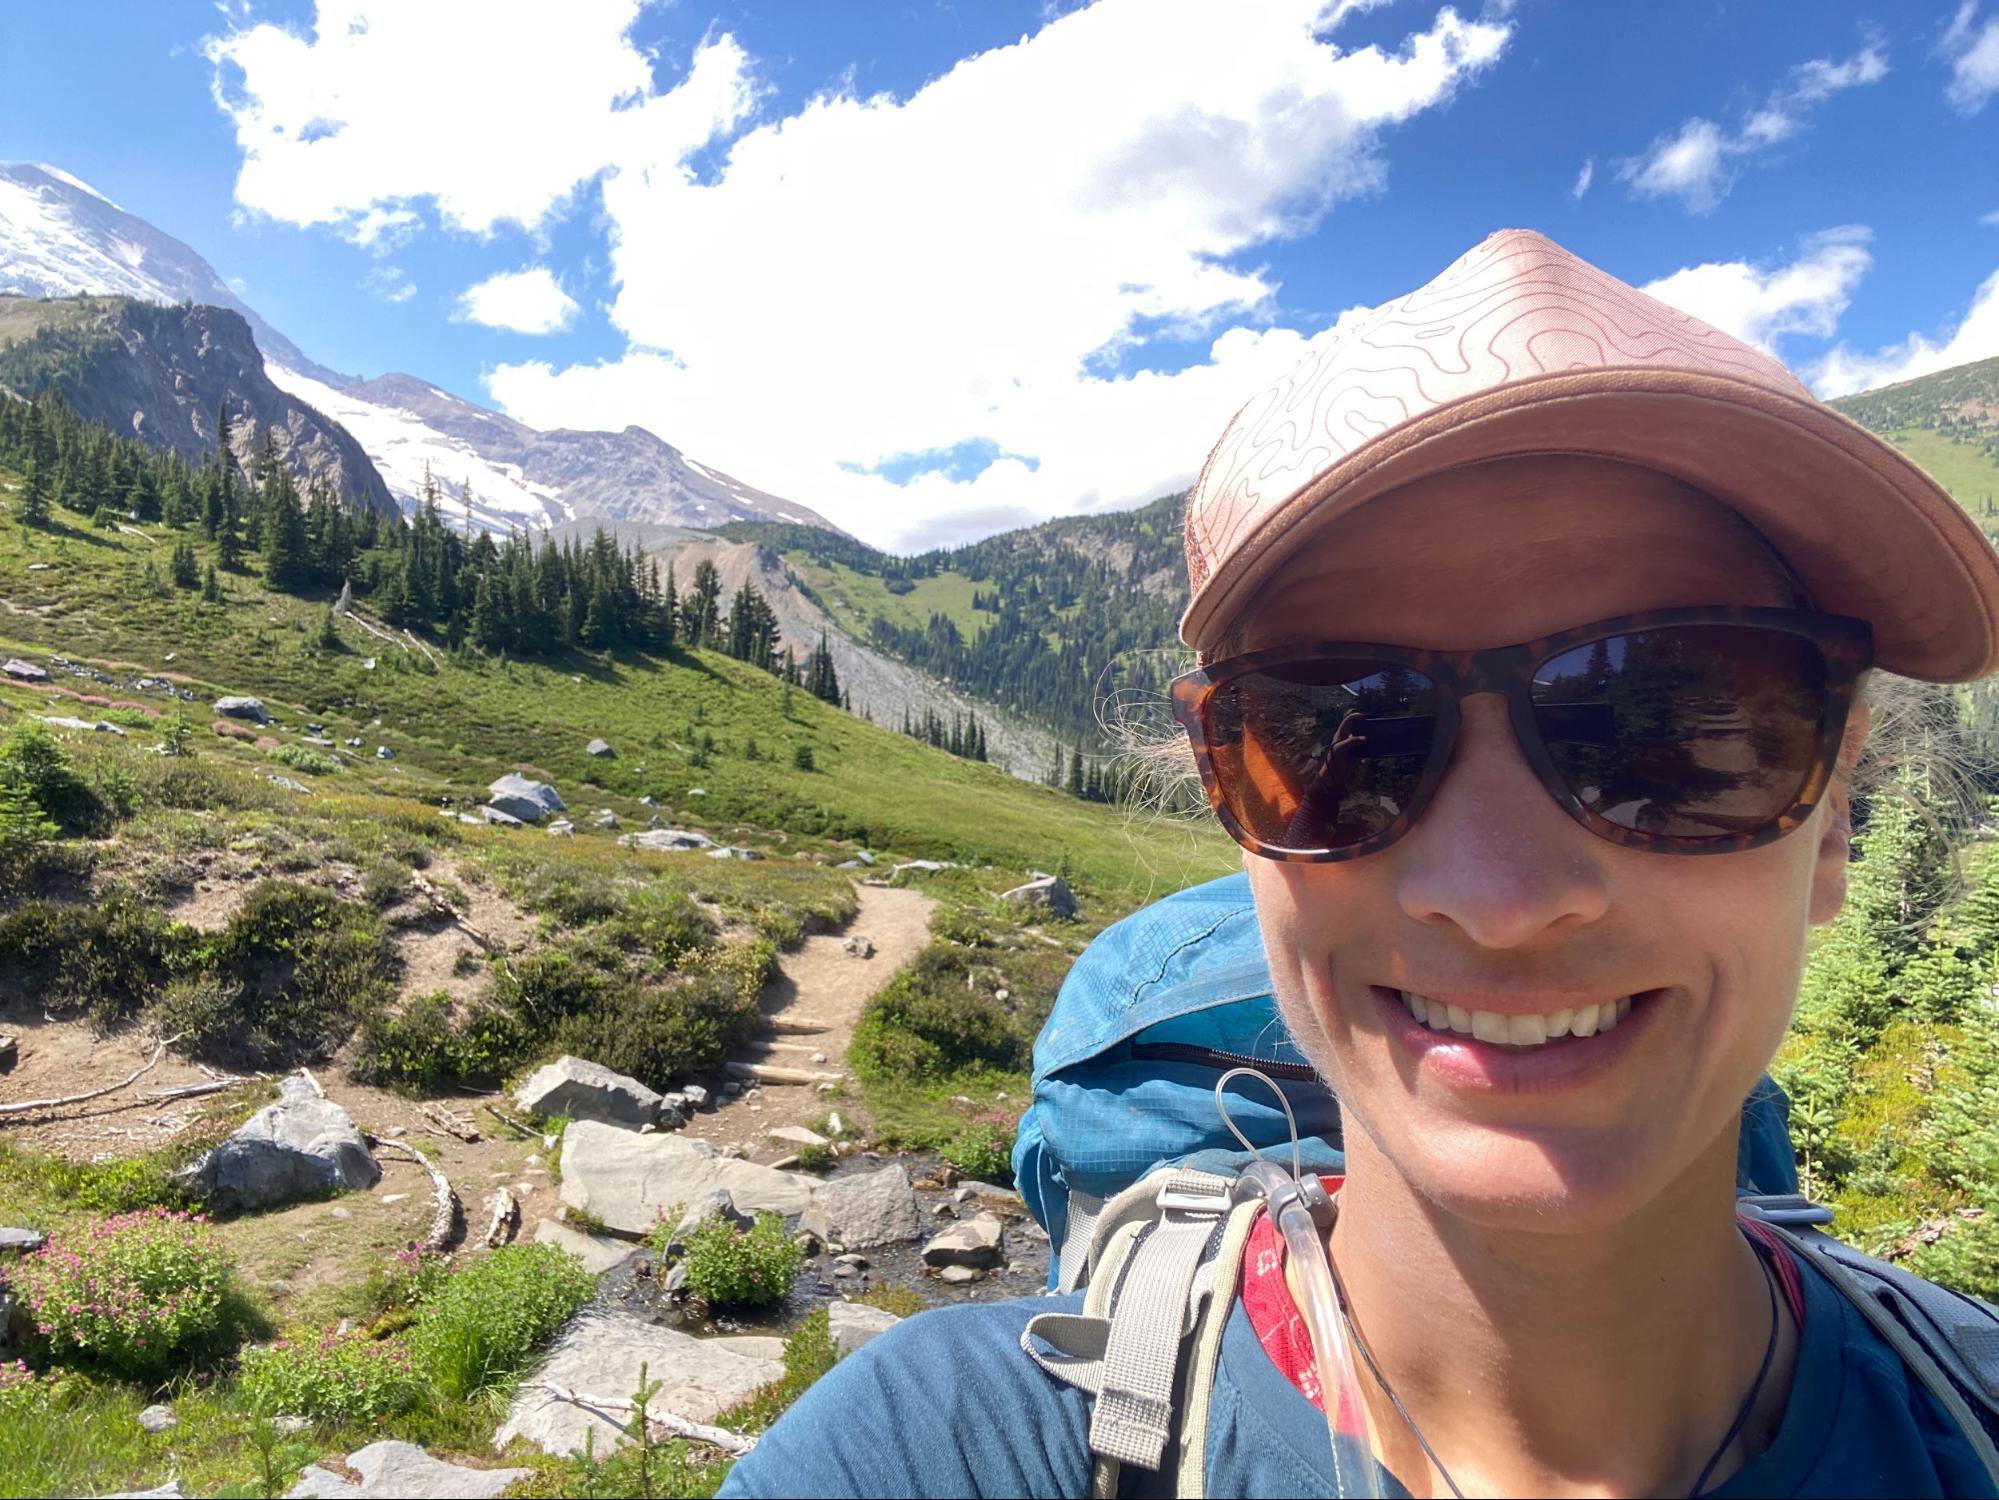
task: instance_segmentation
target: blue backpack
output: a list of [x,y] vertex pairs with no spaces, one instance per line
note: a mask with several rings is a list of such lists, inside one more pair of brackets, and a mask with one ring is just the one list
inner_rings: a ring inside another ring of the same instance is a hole
[[[1012,1160],[1020,1194],[1051,1240],[1050,1290],[1087,1289],[1082,1313],[1042,1313],[1022,1335],[1022,1352],[1048,1375],[1092,1395],[1090,1442],[1097,1466],[1092,1493],[1116,1494],[1125,1466],[1171,1475],[1172,1493],[1200,1495],[1208,1442],[1208,1396],[1257,1201],[1236,1190],[1250,1155],[1229,1136],[1216,1111],[1215,1084],[1231,1067],[1254,1066],[1278,1084],[1297,1119],[1305,1172],[1344,1173],[1338,1105],[1291,1041],[1278,1015],[1246,875],[1237,874],[1167,896],[1104,930],[1073,965],[1033,1049],[1032,1101],[1021,1121]],[[1738,1142],[1738,1205],[1809,1259],[1893,1348],[1952,1418],[1999,1485],[1999,1310],[1850,1249],[1821,1231],[1833,1214],[1799,1195],[1786,1096],[1766,1075],[1744,1103]],[[1288,1162],[1291,1133],[1282,1109],[1265,1089],[1245,1077],[1228,1088],[1230,1117],[1254,1146]]]

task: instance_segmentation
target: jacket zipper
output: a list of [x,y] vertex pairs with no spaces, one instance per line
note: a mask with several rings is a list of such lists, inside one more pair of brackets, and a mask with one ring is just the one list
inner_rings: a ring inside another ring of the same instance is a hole
[[1307,1064],[1282,1061],[1184,1043],[1135,1043],[1131,1044],[1131,1055],[1138,1060],[1183,1062],[1224,1070],[1235,1067],[1251,1067],[1279,1079],[1304,1082],[1317,1080],[1317,1073]]

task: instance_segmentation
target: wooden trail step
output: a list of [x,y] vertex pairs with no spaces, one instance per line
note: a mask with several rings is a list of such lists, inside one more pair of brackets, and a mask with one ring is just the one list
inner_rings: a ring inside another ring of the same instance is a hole
[[751,1044],[761,1053],[779,1053],[803,1056],[807,1056],[824,1052],[823,1046],[808,1042],[784,1042],[769,1040],[758,1040]]
[[744,1062],[730,1061],[725,1066],[728,1073],[735,1078],[753,1080],[761,1084],[784,1085],[815,1085],[822,1082],[839,1083],[846,1081],[843,1074]]
[[800,1015],[774,1015],[763,1018],[764,1029],[779,1035],[810,1035],[828,1032],[834,1029],[831,1023],[815,1017]]

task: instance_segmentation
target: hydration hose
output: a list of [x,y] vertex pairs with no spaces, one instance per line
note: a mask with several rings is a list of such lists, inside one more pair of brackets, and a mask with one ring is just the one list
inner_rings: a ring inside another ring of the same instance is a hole
[[[1233,1191],[1237,1202],[1262,1197],[1304,1292],[1304,1319],[1315,1357],[1331,1447],[1336,1495],[1380,1500],[1379,1474],[1367,1433],[1367,1416],[1333,1280],[1328,1239],[1335,1207],[1318,1176],[1303,1173],[1296,1119],[1282,1090],[1271,1078],[1254,1068],[1240,1066],[1222,1074],[1215,1087],[1217,1109],[1225,1126],[1255,1159],[1239,1174]],[[1259,1079],[1276,1095],[1290,1128],[1292,1164],[1289,1172],[1267,1158],[1244,1135],[1229,1115],[1224,1089],[1237,1076]],[[1358,1429],[1344,1435],[1339,1424],[1341,1411],[1350,1412]]]

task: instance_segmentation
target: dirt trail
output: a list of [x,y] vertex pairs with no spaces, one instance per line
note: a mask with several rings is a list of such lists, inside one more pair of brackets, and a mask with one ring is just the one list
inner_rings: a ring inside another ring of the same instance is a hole
[[[826,1030],[801,1034],[766,1033],[735,1059],[828,1074],[848,1074],[846,1054],[866,1002],[927,944],[935,900],[918,890],[861,884],[857,916],[840,933],[809,936],[797,951],[780,956],[777,973],[763,991],[762,1008],[768,1017],[823,1022]],[[766,1138],[771,1127],[808,1124],[833,1107],[853,1115],[850,1101],[829,1101],[814,1085],[759,1085],[753,1091],[746,1082],[744,1094],[723,1100],[714,1113],[695,1116],[686,1131],[724,1145],[739,1145],[756,1161],[772,1161],[796,1149]],[[873,956],[861,959],[844,950],[848,938],[864,937],[873,944]]]

